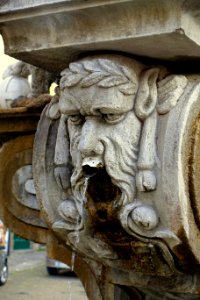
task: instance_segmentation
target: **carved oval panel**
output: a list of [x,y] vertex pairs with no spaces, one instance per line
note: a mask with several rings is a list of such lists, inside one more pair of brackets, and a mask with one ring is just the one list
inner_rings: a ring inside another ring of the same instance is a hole
[[27,239],[30,239],[38,242],[45,243],[46,241],[47,228],[40,214],[39,206],[35,195],[28,193],[25,189],[26,181],[32,177],[32,165],[32,151],[34,135],[28,135],[26,136],[22,136],[7,142],[2,147],[0,153],[0,172],[2,179],[0,182],[0,204],[3,209],[2,212],[2,218],[12,231],[21,236]]

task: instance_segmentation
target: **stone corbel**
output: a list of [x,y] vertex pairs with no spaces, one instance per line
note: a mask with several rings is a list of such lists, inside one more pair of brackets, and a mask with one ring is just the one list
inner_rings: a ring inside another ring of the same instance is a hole
[[[162,283],[161,289],[167,291],[168,278],[176,277],[185,278],[185,272],[195,272],[196,266],[188,268],[188,261],[198,262],[200,258],[199,254],[198,240],[190,236],[198,236],[198,227],[190,194],[191,190],[190,165],[194,150],[194,132],[198,123],[199,101],[199,77],[172,74],[162,67],[153,68],[143,65],[132,59],[111,55],[87,58],[72,64],[62,74],[59,98],[53,99],[42,115],[36,135],[34,153],[34,172],[37,196],[42,204],[42,209],[45,214],[47,223],[54,232],[67,246],[80,255],[97,262],[110,269],[122,270],[130,277],[136,272],[141,276],[166,277],[166,281]],[[136,279],[128,282],[122,280],[123,284],[140,288]],[[188,251],[183,253],[183,246]],[[156,284],[152,289],[158,290]],[[113,169],[119,172],[113,174]],[[120,158],[120,154],[127,155]],[[141,287],[146,288],[144,282]],[[193,184],[193,190],[197,187]]]

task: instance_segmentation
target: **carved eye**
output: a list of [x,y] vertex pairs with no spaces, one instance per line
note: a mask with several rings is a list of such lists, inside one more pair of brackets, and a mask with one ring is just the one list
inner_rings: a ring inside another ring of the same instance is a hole
[[78,125],[82,124],[84,121],[84,116],[80,115],[82,114],[79,114],[75,115],[70,115],[68,118],[73,124]]
[[125,114],[104,114],[104,116],[103,114],[104,118],[106,121],[107,122],[112,124],[117,123],[122,120],[123,120],[123,119],[125,116]]

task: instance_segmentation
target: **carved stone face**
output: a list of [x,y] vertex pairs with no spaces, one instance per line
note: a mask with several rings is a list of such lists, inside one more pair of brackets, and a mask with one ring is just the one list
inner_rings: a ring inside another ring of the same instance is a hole
[[95,174],[101,169],[105,168],[106,171],[111,178],[112,183],[120,188],[121,192],[124,192],[123,196],[128,198],[129,203],[133,198],[135,186],[134,177],[136,169],[136,163],[141,127],[141,123],[135,115],[133,108],[134,101],[133,96],[125,96],[115,87],[104,89],[94,86],[83,90],[72,88],[61,95],[60,102],[61,113],[69,115],[67,123],[70,141],[70,151],[72,158],[72,162],[75,168],[72,177],[72,186],[84,176],[89,177]]
[[[69,69],[63,70],[60,85],[61,91],[59,99],[59,110],[61,114],[60,125],[57,141],[58,157],[63,157],[65,152],[62,146],[66,129],[69,137],[69,153],[73,167],[72,175],[70,179],[74,203],[70,202],[70,211],[78,211],[82,220],[83,205],[88,209],[94,221],[106,222],[121,218],[119,211],[128,206],[128,210],[122,215],[125,220],[123,226],[126,227],[128,214],[133,210],[132,203],[135,205],[137,175],[140,174],[139,182],[141,189],[151,190],[155,188],[155,179],[151,170],[154,164],[154,157],[153,150],[154,144],[156,116],[154,112],[156,100],[156,93],[149,93],[149,85],[154,90],[155,82],[157,75],[157,68],[146,72],[139,92],[140,73],[144,67],[135,61],[123,57],[101,58],[96,57],[70,64]],[[69,203],[60,205],[59,213],[70,221],[72,216],[68,217]],[[147,136],[145,139],[150,146],[146,154],[145,145],[140,145],[143,133]],[[143,132],[144,122],[151,115],[149,124]],[[58,181],[64,177],[59,171],[58,173]],[[143,172],[138,172],[139,162]],[[64,209],[66,213],[62,214]]]
[[[165,251],[165,245],[163,246],[159,239],[165,239],[167,244],[169,239],[171,244],[176,245],[179,241],[166,225],[165,220],[160,213],[161,204],[157,205],[156,194],[160,195],[161,186],[157,180],[158,176],[161,172],[158,165],[157,140],[157,121],[160,114],[166,114],[174,107],[181,96],[187,83],[187,79],[183,76],[175,75],[166,75],[158,68],[147,67],[127,57],[111,56],[98,56],[86,58],[70,64],[61,74],[60,89],[60,94],[53,99],[43,115],[40,124],[40,134],[36,139],[35,170],[41,180],[36,184],[49,223],[53,230],[74,250],[89,257],[99,260],[106,264],[112,265],[112,259],[117,259],[118,267],[124,266],[125,261],[128,268],[138,261],[137,252],[137,241],[140,240],[138,253],[146,253],[147,261],[149,256],[148,242],[151,240]],[[38,159],[38,153],[42,163],[42,168]],[[47,138],[43,140],[44,132]],[[159,204],[164,199],[159,199]]]

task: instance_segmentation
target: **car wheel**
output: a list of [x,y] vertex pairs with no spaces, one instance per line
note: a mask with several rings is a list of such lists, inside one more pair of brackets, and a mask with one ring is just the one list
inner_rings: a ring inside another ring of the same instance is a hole
[[5,284],[8,278],[8,269],[7,260],[4,264],[4,265],[0,274],[0,286]]
[[58,275],[58,273],[59,273],[57,268],[47,267],[47,271],[49,275]]

